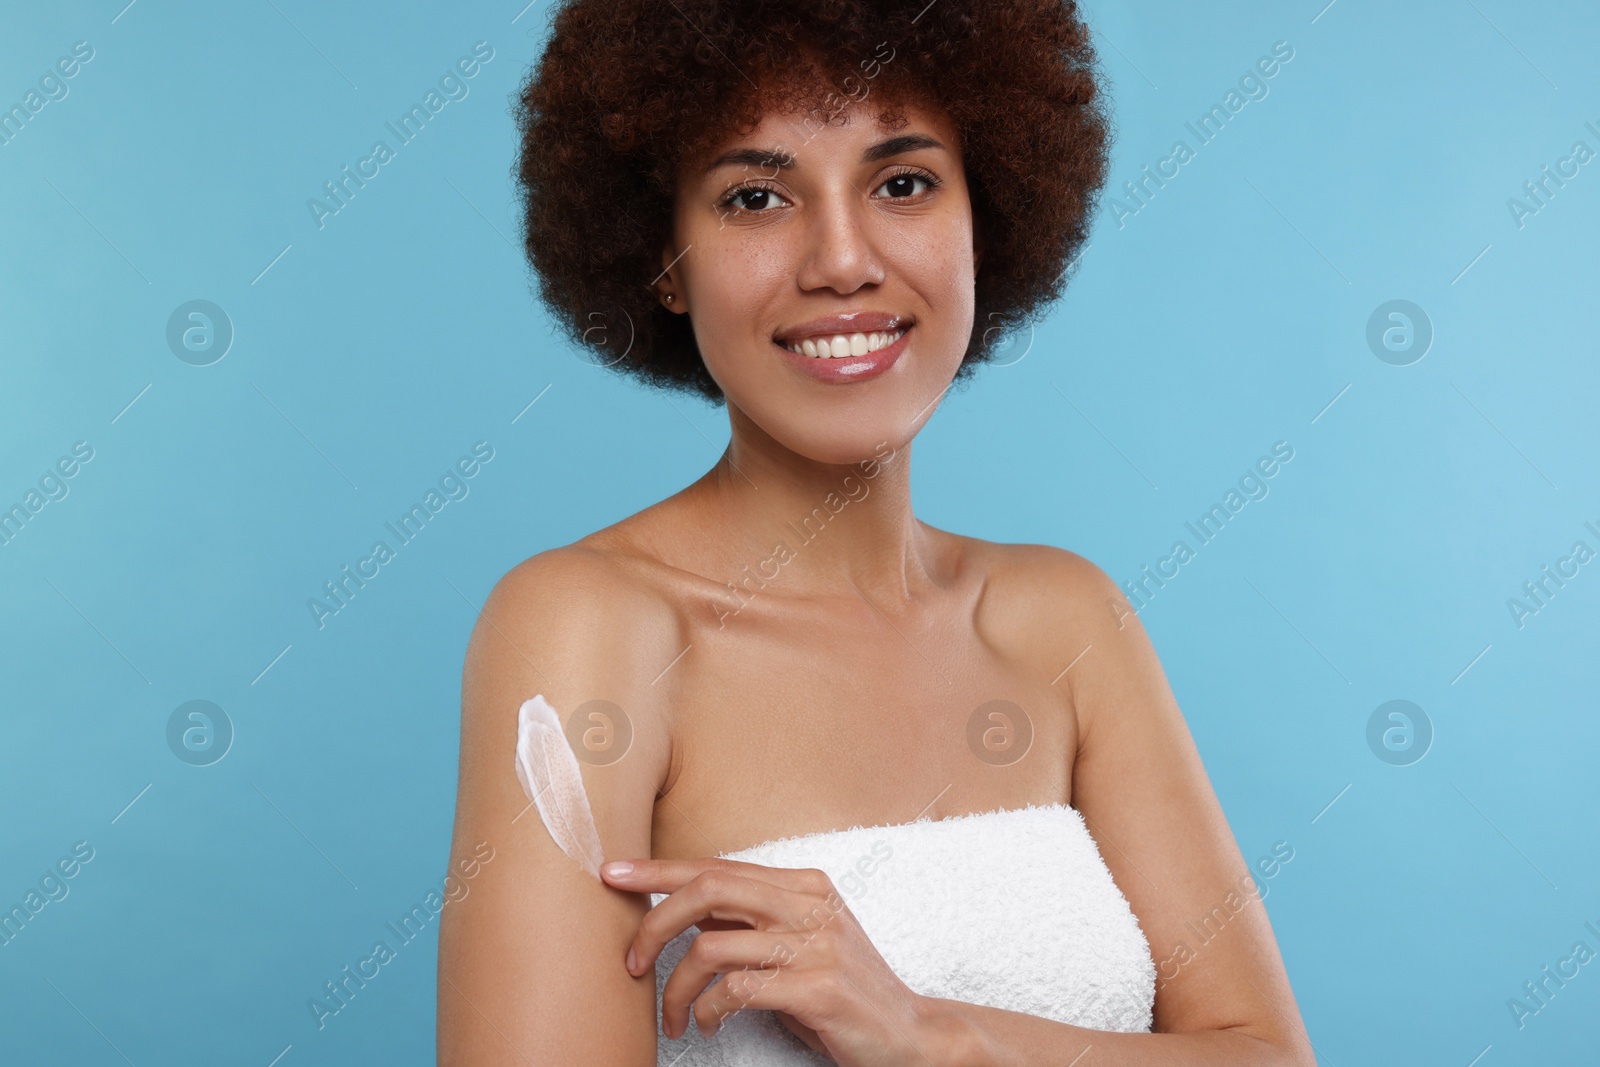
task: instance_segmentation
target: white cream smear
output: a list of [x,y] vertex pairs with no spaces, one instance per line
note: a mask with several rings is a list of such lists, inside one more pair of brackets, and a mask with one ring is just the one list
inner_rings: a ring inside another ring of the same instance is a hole
[[583,783],[579,762],[567,740],[555,709],[539,694],[520,705],[516,751],[516,772],[524,790],[537,807],[547,829],[560,848],[599,881],[603,852]]

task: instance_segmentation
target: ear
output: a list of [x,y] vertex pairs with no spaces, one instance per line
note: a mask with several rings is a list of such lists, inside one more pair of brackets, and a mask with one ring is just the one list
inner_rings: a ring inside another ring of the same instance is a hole
[[[661,276],[651,285],[658,301],[669,311],[682,312],[685,301],[679,281],[672,273],[674,265],[681,257],[674,252],[670,239],[663,246],[661,252]],[[676,298],[668,304],[665,296],[670,293]]]

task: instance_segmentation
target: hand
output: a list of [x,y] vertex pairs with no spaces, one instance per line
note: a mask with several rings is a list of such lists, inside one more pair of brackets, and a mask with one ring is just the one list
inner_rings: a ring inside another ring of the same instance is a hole
[[[690,1005],[703,1035],[716,1033],[723,1018],[745,1007],[775,1011],[782,1022],[814,1050],[830,1056],[842,1067],[889,1067],[934,1062],[942,1046],[934,1036],[934,1001],[910,990],[885,962],[822,870],[788,869],[717,858],[687,860],[632,859],[632,872],[616,874],[609,863],[601,867],[602,878],[615,888],[632,892],[669,894],[643,917],[624,964],[634,976],[649,973],[665,944],[693,925],[701,930],[671,974],[662,993],[662,1028],[670,1038],[687,1032]],[[705,989],[719,973],[726,976],[711,989]]]

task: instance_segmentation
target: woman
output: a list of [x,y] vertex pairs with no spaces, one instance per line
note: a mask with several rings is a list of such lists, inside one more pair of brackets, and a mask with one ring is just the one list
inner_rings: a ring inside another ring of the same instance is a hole
[[634,516],[517,565],[492,590],[466,651],[456,843],[490,841],[497,855],[444,922],[440,945],[439,1056],[441,1064],[1069,1064],[1093,1050],[1093,1064],[1315,1064],[1268,921],[1148,639],[1114,583],[1089,561],[1059,547],[986,543],[919,522],[910,501],[911,441],[945,394],[1058,295],[1105,175],[1108,127],[1087,29],[1061,0],[764,2],[576,0],[557,9],[548,47],[520,97],[526,244],[545,301],[572,337],[649,385],[725,400],[732,431],[726,454],[698,481]]

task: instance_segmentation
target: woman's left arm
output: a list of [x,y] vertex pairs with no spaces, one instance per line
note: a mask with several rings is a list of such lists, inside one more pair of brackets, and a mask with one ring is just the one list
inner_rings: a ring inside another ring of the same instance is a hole
[[[1158,1063],[1172,1067],[1315,1067],[1315,1061],[1253,873],[1236,844],[1151,642],[1125,596],[1100,568],[1072,553],[1052,549],[1044,568],[1052,578],[1033,587],[1051,594],[1049,633],[1082,635],[1075,648],[1055,650],[1065,659],[1088,647],[1064,678],[1079,721],[1079,743],[1072,776],[1072,798],[1144,931],[1158,969],[1153,1034],[1123,1034],[1084,1029],[1025,1014],[946,1000],[933,1002],[942,1028],[959,1036],[949,1062],[1000,1067],[1048,1062],[1065,1065],[1092,1049],[1083,1067]],[[1208,921],[1206,943],[1200,944],[1194,924]]]

